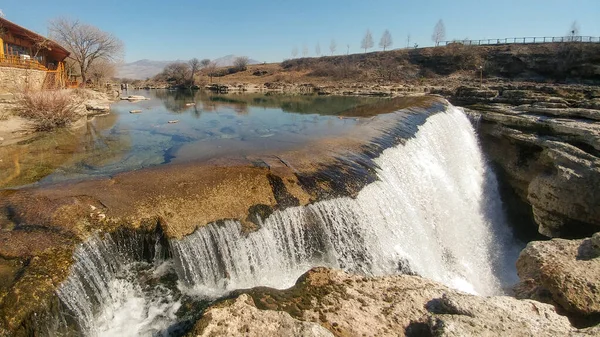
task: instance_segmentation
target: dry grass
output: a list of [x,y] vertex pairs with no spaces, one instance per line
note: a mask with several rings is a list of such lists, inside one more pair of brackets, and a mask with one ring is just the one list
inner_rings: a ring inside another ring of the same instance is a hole
[[36,131],[45,131],[68,126],[80,117],[78,111],[80,108],[82,100],[66,90],[61,90],[57,91],[50,91],[28,92],[21,94],[17,109],[17,114],[32,121],[33,127]]
[[0,107],[0,121],[4,121],[8,120],[11,115],[10,112]]

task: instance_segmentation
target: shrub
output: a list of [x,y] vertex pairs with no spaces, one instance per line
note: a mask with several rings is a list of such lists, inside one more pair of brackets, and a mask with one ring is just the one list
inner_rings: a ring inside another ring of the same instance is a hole
[[240,56],[242,57],[237,57],[234,61],[234,67],[239,71],[245,71],[247,68],[248,63],[249,65],[249,58],[245,56]]
[[17,111],[19,115],[32,121],[33,127],[36,131],[46,131],[61,127],[65,127],[69,125],[80,117],[78,111],[80,108],[82,101],[72,95],[67,91],[40,91],[38,92],[27,92],[22,94],[19,100]]
[[348,61],[343,61],[337,64],[332,63],[323,61],[317,64],[312,65],[312,70],[309,74],[309,76],[322,77],[328,77],[339,80],[340,79],[345,79],[358,78],[363,75],[363,74],[356,64],[352,63]]
[[76,88],[72,90],[72,95],[74,95],[76,97],[83,99],[93,99],[94,97],[93,92],[89,89],[80,88]]

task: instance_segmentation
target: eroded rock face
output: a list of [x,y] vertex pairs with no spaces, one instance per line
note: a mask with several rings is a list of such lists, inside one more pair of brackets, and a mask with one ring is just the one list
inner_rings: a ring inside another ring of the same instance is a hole
[[549,237],[582,238],[600,230],[600,122],[600,111],[588,107],[594,107],[599,93],[590,88],[531,86],[515,87],[490,87],[496,93],[483,95],[479,90],[468,90],[464,88],[456,91],[454,102],[467,106],[481,116],[480,133],[485,151],[517,196],[531,207],[530,213],[538,227],[538,232]]
[[517,262],[518,273],[522,282],[516,287],[516,292],[519,297],[531,298],[558,305],[575,321],[582,325],[600,324],[600,258],[592,239],[574,240],[554,239],[550,241],[531,242],[522,252]]
[[[214,331],[235,331],[226,329],[244,327],[239,323],[249,316],[258,322],[266,321],[271,322],[274,317],[282,317],[282,311],[299,321],[311,322],[327,329],[336,336],[495,336],[499,335],[526,336],[592,335],[599,329],[579,330],[572,327],[566,317],[557,314],[553,306],[530,300],[520,300],[509,297],[481,297],[464,294],[420,277],[404,275],[369,278],[324,268],[315,268],[303,275],[294,287],[286,290],[259,288],[244,291],[236,297],[216,305],[207,312],[208,316],[198,322],[191,336],[207,335]],[[252,325],[250,335],[269,335],[272,329],[268,323],[264,328]],[[290,322],[286,316],[279,319],[283,322]]]

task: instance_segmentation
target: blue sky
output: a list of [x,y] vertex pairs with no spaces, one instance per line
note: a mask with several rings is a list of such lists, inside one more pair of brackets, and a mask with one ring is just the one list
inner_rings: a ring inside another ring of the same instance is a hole
[[7,19],[46,36],[48,20],[61,16],[75,18],[115,34],[126,44],[126,62],[142,59],[163,60],[188,59],[194,57],[211,59],[230,54],[245,55],[260,61],[275,62],[291,57],[292,48],[297,47],[301,55],[304,44],[308,47],[309,55],[314,55],[316,43],[320,43],[322,52],[327,53],[331,39],[337,41],[337,53],[346,53],[346,44],[350,44],[350,52],[360,52],[360,41],[368,28],[373,34],[376,48],[382,32],[388,28],[393,36],[394,48],[406,47],[407,34],[411,34],[411,45],[427,46],[432,44],[431,37],[434,25],[440,18],[445,22],[447,39],[476,39],[533,36],[564,36],[575,19],[579,23],[582,35],[600,36],[600,0],[507,0],[503,1],[473,0],[419,0],[413,1],[391,0],[326,0],[276,1],[258,0],[200,1],[68,0],[0,0],[0,8]]

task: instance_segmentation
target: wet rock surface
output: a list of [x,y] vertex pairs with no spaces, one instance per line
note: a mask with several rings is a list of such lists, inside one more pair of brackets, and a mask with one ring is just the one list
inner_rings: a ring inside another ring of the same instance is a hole
[[[600,323],[600,259],[594,239],[575,240],[553,239],[554,240],[532,242],[522,251],[517,263],[518,272],[521,282],[516,288],[516,295],[523,298],[531,298],[556,305],[571,318],[574,323],[584,326],[594,325]],[[597,241],[598,232],[594,235]]]
[[[240,323],[250,314],[258,322],[286,313],[298,321],[309,322],[320,325],[336,336],[464,336],[501,335],[522,336],[593,335],[599,331],[597,327],[581,330],[572,327],[567,318],[558,314],[552,306],[531,300],[520,300],[505,296],[483,297],[464,294],[420,277],[404,275],[369,278],[324,268],[314,268],[302,276],[294,287],[286,290],[259,288],[242,291],[230,299],[215,305],[207,312],[209,316],[199,321],[189,336],[206,335],[213,331],[234,331],[217,329],[228,329],[251,328],[252,335],[267,334],[271,331],[269,324],[263,327]],[[247,308],[247,313],[239,309],[243,306]],[[292,335],[312,335],[296,333]],[[216,311],[218,315],[209,315]],[[285,321],[290,321],[285,314]]]
[[484,148],[501,175],[520,199],[530,207],[530,213],[538,228],[538,232],[549,237],[582,238],[600,230],[600,111],[598,107],[600,92],[596,87],[536,85],[519,85],[491,86],[485,89],[462,87],[453,92],[451,102],[468,107],[468,111],[480,116],[480,131]]

